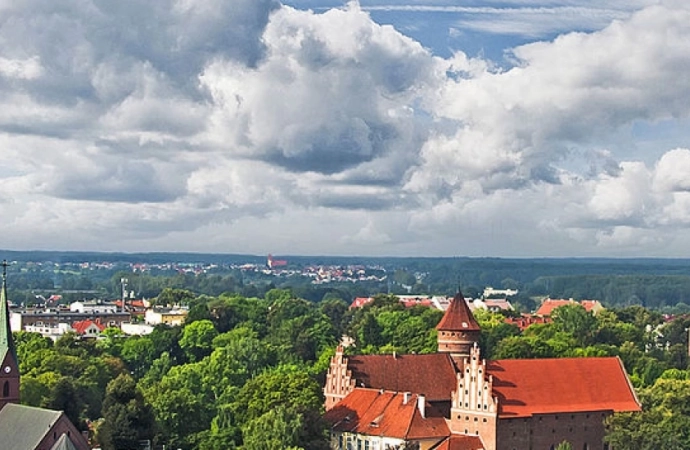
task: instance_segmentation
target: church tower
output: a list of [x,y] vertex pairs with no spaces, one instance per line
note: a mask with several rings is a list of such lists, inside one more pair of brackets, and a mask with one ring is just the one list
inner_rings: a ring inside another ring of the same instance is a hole
[[436,327],[438,333],[437,340],[439,353],[450,353],[457,367],[462,367],[463,359],[470,357],[470,350],[479,342],[480,332],[480,327],[469,308],[462,293],[458,291],[441,320]]
[[8,403],[19,403],[19,392],[20,380],[19,367],[10,324],[10,312],[8,302],[6,283],[6,277],[7,261],[2,261],[2,285],[0,293],[0,410]]

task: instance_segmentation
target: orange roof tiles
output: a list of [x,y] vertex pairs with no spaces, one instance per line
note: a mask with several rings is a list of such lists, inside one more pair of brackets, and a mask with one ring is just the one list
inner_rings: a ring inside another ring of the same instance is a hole
[[418,406],[419,395],[371,389],[357,388],[323,416],[332,426],[333,431],[349,432],[373,436],[383,436],[407,440],[414,439],[440,439],[450,434],[445,419],[426,402],[424,408],[426,412],[423,418]]
[[353,378],[357,380],[358,386],[402,392],[411,392],[424,394],[428,400],[446,400],[450,398],[450,393],[456,389],[456,370],[450,355],[445,353],[436,353],[432,354],[406,355],[357,355],[348,357],[348,369],[352,371]]
[[458,292],[450,304],[444,315],[436,327],[437,330],[452,331],[480,331],[480,327],[470,310],[466,302],[462,293]]
[[454,434],[452,435],[437,446],[433,447],[433,450],[483,450],[484,446],[481,440],[478,436],[471,436]]
[[584,358],[537,359],[515,360],[499,360],[487,362],[487,373],[493,377],[493,390],[499,401],[499,418],[517,417],[525,417],[535,414],[589,412],[594,411],[640,411],[640,405],[630,384],[620,359],[616,357]]
[[551,317],[546,317],[534,315],[526,315],[524,314],[519,317],[507,317],[504,319],[504,323],[516,325],[522,332],[528,327],[533,324],[543,324],[551,322]]
[[545,299],[535,313],[535,315],[544,316],[550,316],[556,308],[566,305],[579,305],[584,307],[586,311],[596,312],[597,309],[602,309],[601,303],[596,300],[582,300],[581,302],[577,302],[571,299],[570,300],[558,299]]
[[107,327],[101,323],[99,319],[94,321],[87,319],[86,320],[73,322],[72,327],[78,334],[84,334],[88,328],[94,325],[100,330],[98,331],[102,331]]
[[363,307],[365,305],[373,301],[373,297],[357,297],[350,306],[349,308],[351,309]]

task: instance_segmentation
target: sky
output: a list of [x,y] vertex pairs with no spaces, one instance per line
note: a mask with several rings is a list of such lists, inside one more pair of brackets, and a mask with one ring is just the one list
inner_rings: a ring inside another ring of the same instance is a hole
[[492,1],[402,0],[346,2],[333,0],[59,0],[0,1],[0,248],[15,250],[164,251],[293,255],[564,257],[688,257],[690,247],[690,2],[679,0],[515,0]]

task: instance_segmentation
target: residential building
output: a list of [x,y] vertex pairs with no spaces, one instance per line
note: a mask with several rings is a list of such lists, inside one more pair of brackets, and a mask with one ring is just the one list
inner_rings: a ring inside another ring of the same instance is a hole
[[69,308],[71,312],[87,313],[92,314],[109,314],[118,312],[118,306],[113,303],[106,303],[98,301],[86,301],[84,302],[75,302],[71,303]]
[[478,345],[480,328],[462,294],[457,293],[438,325],[438,350],[435,354],[405,355],[346,355],[340,345],[330,363],[324,388],[326,412],[324,418],[331,426],[331,448],[383,450],[403,445],[416,445],[421,450],[455,449],[472,450],[530,450],[552,449],[565,440],[575,449],[606,449],[604,419],[615,412],[640,411],[641,407],[620,359],[612,357],[511,360],[483,360]]
[[597,300],[583,300],[579,302],[572,299],[545,299],[535,313],[535,315],[545,317],[550,316],[555,309],[562,306],[575,304],[583,306],[587,312],[591,312],[596,315],[600,311],[604,309],[603,305]]
[[7,264],[3,261],[2,286],[0,292],[0,435],[0,445],[3,449],[24,450],[57,450],[61,449],[82,450],[87,450],[91,447],[86,440],[62,411],[57,411],[20,405],[20,377],[18,361],[10,324],[10,318],[6,284],[6,270]]
[[107,327],[98,319],[94,320],[86,319],[86,320],[74,322],[72,325],[72,329],[78,334],[83,337],[87,337],[94,338],[98,337],[103,330]]
[[154,307],[146,310],[144,318],[145,323],[149,325],[166,324],[172,326],[183,324],[187,316],[188,312],[188,308],[181,308],[177,307],[171,308]]
[[75,322],[86,320],[99,320],[108,327],[120,327],[123,322],[129,322],[131,318],[130,313],[126,312],[103,313],[99,312],[74,312],[67,310],[51,308],[52,309],[44,309],[27,309],[13,310],[11,313],[10,322],[12,331],[24,331],[29,327],[42,327],[46,328],[57,327],[61,324],[71,324]]

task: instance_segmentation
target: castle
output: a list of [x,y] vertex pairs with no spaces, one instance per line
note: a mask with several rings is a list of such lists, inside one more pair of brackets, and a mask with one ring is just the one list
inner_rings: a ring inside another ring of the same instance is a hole
[[603,441],[605,433],[604,419],[615,412],[640,411],[641,407],[620,359],[616,357],[603,357],[488,361],[481,358],[478,343],[481,329],[461,294],[457,293],[438,325],[438,350],[435,354],[389,355],[346,355],[340,345],[331,361],[324,388],[326,414],[324,418],[331,427],[331,448],[341,450],[379,450],[409,448],[424,450],[553,450],[565,440],[576,450],[609,449]]

